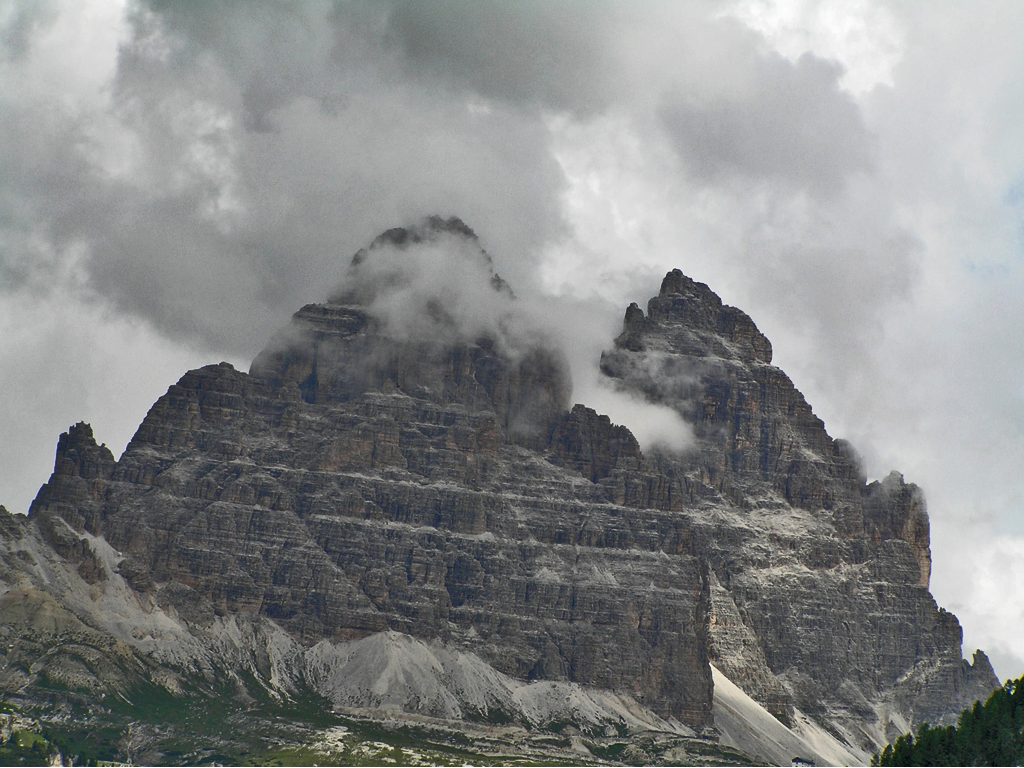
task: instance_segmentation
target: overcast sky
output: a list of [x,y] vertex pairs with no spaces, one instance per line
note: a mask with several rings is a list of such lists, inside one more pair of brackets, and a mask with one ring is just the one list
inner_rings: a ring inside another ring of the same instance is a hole
[[872,0],[685,2],[186,2],[103,0],[0,0],[0,503],[22,513],[51,471],[57,435],[82,419],[119,455],[152,402],[188,368],[226,359],[242,369],[293,310],[330,294],[354,253],[381,231],[432,213],[460,215],[473,227],[516,293],[544,303],[582,356],[598,353],[618,329],[626,303],[649,299],[667,270],[677,266],[750,314],[775,345],[775,362],[790,374],[834,436],[852,440],[875,478],[897,469],[926,490],[932,522],[933,594],[964,624],[966,652],[984,647],[1002,678],[1024,674],[1024,3],[876,2]]

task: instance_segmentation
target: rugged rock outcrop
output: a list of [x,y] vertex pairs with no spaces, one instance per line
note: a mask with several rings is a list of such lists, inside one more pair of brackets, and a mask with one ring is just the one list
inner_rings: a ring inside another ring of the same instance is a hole
[[[870,751],[887,738],[894,722],[942,721],[998,684],[982,653],[972,665],[961,660],[959,624],[929,596],[928,518],[921,491],[897,474],[867,485],[852,447],[831,437],[784,372],[771,365],[771,346],[749,317],[675,269],[646,308],[628,307],[622,332],[600,364],[620,388],[677,410],[693,427],[697,445],[681,455],[643,453],[630,431],[580,404],[569,409],[570,379],[561,355],[519,312],[514,297],[465,223],[434,218],[416,227],[388,231],[356,256],[341,288],[326,303],[304,306],[245,374],[223,363],[188,372],[156,402],[119,461],[80,423],[60,437],[54,474],[34,501],[27,524],[0,518],[7,539],[35,537],[33,548],[8,546],[1,576],[8,589],[46,581],[10,553],[47,547],[89,587],[68,610],[147,657],[171,659],[161,637],[175,637],[178,671],[241,664],[231,653],[216,662],[230,625],[278,627],[230,647],[251,649],[251,673],[272,691],[302,682],[347,706],[364,695],[336,682],[350,656],[317,661],[311,649],[401,636],[447,680],[444,694],[411,694],[393,706],[419,712],[470,684],[450,682],[461,657],[502,677],[486,707],[512,701],[517,682],[543,681],[613,692],[623,707],[713,736],[713,688],[711,664],[786,724],[814,719],[856,751]],[[145,627],[113,624],[87,605],[116,595],[145,613]],[[444,711],[469,717],[473,704]]]
[[[882,700],[898,699],[909,720],[948,718],[997,682],[983,653],[973,667],[961,661],[961,629],[953,616],[937,607],[927,589],[930,572],[929,531],[923,493],[897,473],[867,485],[851,446],[830,436],[786,375],[771,364],[771,346],[745,313],[723,304],[708,287],[673,270],[665,277],[659,295],[650,300],[646,314],[634,304],[626,312],[623,332],[602,359],[602,370],[623,388],[674,408],[693,425],[698,448],[669,461],[690,487],[706,487],[722,495],[713,513],[702,516],[695,551],[713,570],[711,648],[720,668],[768,708],[787,719],[793,705],[821,717],[837,716],[849,723],[871,719]],[[943,679],[932,688],[920,680]]]

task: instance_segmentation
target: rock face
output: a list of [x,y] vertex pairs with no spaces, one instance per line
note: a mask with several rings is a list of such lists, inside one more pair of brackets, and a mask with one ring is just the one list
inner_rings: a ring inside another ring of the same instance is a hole
[[[561,355],[519,314],[511,292],[463,222],[433,218],[416,227],[388,231],[355,258],[342,288],[327,303],[307,305],[243,374],[224,363],[189,372],[154,405],[119,461],[80,423],[60,437],[54,474],[33,503],[27,525],[98,595],[123,583],[140,606],[190,638],[213,637],[227,621],[270,621],[301,649],[398,632],[438,649],[432,659],[469,654],[509,680],[563,682],[612,692],[654,714],[700,731],[713,725],[711,664],[785,723],[804,712],[862,751],[885,741],[889,709],[911,722],[948,718],[998,684],[983,653],[964,663],[959,624],[930,597],[928,523],[922,492],[897,474],[867,485],[851,447],[832,438],[785,374],[771,365],[771,346],[749,317],[675,269],[646,310],[630,305],[621,334],[600,365],[619,387],[675,409],[694,427],[696,447],[681,455],[644,454],[631,432],[580,404],[569,409],[570,379]],[[302,662],[306,678],[331,666]],[[125,636],[140,652],[160,646]],[[16,584],[12,559],[3,581]],[[438,257],[449,271],[430,272]]]
[[[771,345],[745,313],[723,304],[709,288],[674,270],[665,276],[659,295],[650,300],[646,315],[634,304],[627,310],[623,332],[602,359],[602,370],[623,388],[674,408],[694,426],[698,448],[670,461],[686,486],[719,495],[713,503],[718,514],[706,515],[695,552],[713,572],[711,653],[720,669],[773,712],[787,719],[793,705],[812,714],[846,712],[851,720],[871,718],[879,700],[897,699],[910,720],[940,721],[998,683],[983,653],[972,667],[961,660],[961,630],[954,616],[937,607],[927,588],[930,574],[929,529],[923,494],[895,471],[881,482],[866,483],[851,446],[830,436],[786,375],[771,364]],[[729,522],[708,525],[718,516]]]

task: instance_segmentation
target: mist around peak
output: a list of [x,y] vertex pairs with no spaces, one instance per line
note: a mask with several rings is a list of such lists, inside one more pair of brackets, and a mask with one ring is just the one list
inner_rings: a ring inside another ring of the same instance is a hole
[[601,299],[577,299],[566,296],[558,297],[528,296],[521,300],[530,307],[530,314],[550,332],[566,356],[572,375],[573,389],[571,401],[585,405],[610,418],[613,423],[625,426],[631,431],[645,453],[655,451],[678,453],[688,450],[695,445],[692,426],[673,408],[648,401],[635,393],[626,390],[600,371],[601,354],[611,347],[614,339],[622,330],[622,307]]
[[380,324],[381,331],[393,339],[447,343],[486,341],[513,359],[540,345],[546,346],[544,331],[535,325],[506,282],[494,271],[492,257],[483,249],[474,231],[460,219],[431,216],[412,226],[389,229],[376,238],[368,247],[357,252],[340,284],[330,296],[329,303],[358,306]]
[[516,361],[538,347],[554,351],[568,364],[573,388],[572,401],[586,405],[629,428],[645,451],[683,452],[694,444],[692,428],[673,408],[649,402],[623,389],[599,371],[601,355],[620,331],[622,309],[604,301],[546,297],[527,292],[520,296],[495,272],[493,259],[482,245],[474,230],[459,217],[444,218],[435,214],[411,225],[388,229],[355,254],[342,281],[329,297],[329,304],[356,305],[379,324],[379,330],[391,339],[448,344],[481,342],[495,347],[496,351]]

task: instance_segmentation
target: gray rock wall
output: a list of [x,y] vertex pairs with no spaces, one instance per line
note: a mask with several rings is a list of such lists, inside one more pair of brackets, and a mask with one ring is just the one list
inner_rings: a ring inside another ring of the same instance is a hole
[[[868,485],[850,445],[833,439],[786,375],[771,364],[771,346],[749,317],[675,269],[644,312],[634,304],[626,312],[623,331],[600,364],[619,387],[674,408],[695,428],[696,447],[682,455],[643,454],[630,432],[582,405],[568,411],[570,384],[562,358],[537,336],[531,346],[496,336],[402,335],[373,312],[374,300],[392,282],[359,283],[330,302],[303,308],[245,374],[224,363],[191,371],[156,402],[120,460],[95,443],[88,425],[77,425],[60,438],[54,474],[32,505],[31,517],[54,550],[98,586],[103,577],[87,539],[100,536],[120,554],[119,572],[146,605],[161,606],[197,634],[231,616],[265,617],[306,647],[325,639],[344,643],[389,629],[471,653],[513,679],[571,681],[628,695],[657,714],[700,728],[712,725],[712,660],[728,677],[785,722],[799,709],[826,724],[877,723],[883,703],[915,720],[947,718],[998,684],[984,655],[964,663],[957,619],[937,607],[927,588],[930,569],[927,516],[922,492],[897,474]],[[403,249],[436,236],[428,229],[393,231],[356,259],[353,270],[365,270],[377,247]],[[506,285],[492,274],[486,285],[499,303],[513,301]],[[449,222],[440,222],[443,236],[474,238]]]
[[769,709],[786,718],[791,703],[820,717],[873,718],[876,703],[896,699],[909,721],[948,719],[998,683],[982,653],[974,667],[961,659],[961,630],[954,616],[938,608],[927,589],[930,573],[929,528],[923,493],[897,473],[867,485],[851,446],[832,438],[785,374],[770,364],[771,346],[748,317],[676,270],[666,276],[659,295],[650,300],[647,314],[634,305],[627,310],[622,333],[602,359],[602,370],[622,388],[673,408],[693,424],[698,447],[683,455],[663,458],[688,487],[718,492],[721,498],[696,504],[708,512],[695,514],[696,555],[708,560],[716,577],[713,590],[712,653],[719,667]]

